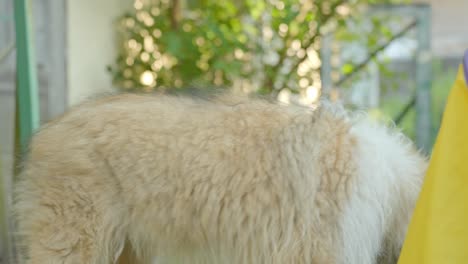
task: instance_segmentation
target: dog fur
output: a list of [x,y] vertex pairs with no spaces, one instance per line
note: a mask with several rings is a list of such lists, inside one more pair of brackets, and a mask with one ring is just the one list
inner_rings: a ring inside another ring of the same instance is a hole
[[287,263],[356,264],[391,263],[398,255],[421,184],[427,163],[402,134],[385,126],[374,123],[364,116],[354,117],[336,108],[322,106],[315,110],[271,103],[260,100],[239,100],[228,97],[204,100],[180,96],[117,95],[83,104],[43,127],[32,140],[29,155],[20,180],[16,185],[14,202],[20,251],[24,263],[33,264],[115,263],[123,251],[120,262],[137,263],[178,263],[224,263],[283,264]]

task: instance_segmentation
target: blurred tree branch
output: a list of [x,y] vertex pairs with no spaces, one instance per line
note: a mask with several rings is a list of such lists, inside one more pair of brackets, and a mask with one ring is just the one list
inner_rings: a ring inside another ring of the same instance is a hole
[[[348,0],[339,0],[331,5],[330,10],[331,11],[327,14],[323,15],[323,13],[318,13],[323,16],[321,18],[317,19],[317,25],[316,34],[313,35],[309,38],[302,41],[302,45],[306,51],[308,49],[322,36],[321,32],[321,28],[325,25],[334,17],[336,17],[336,8],[341,5],[345,4],[349,2]],[[296,69],[298,68],[300,64],[304,63],[308,58],[307,54],[304,58],[298,60],[293,64],[292,69]],[[278,65],[277,69],[275,69],[275,74],[279,70],[282,65]],[[281,61],[282,64],[286,56]],[[286,79],[290,80],[290,76]]]
[[182,18],[182,5],[181,1],[183,0],[172,0],[172,2],[169,14],[170,15],[171,27],[173,30],[177,30],[179,27],[180,22]]
[[[348,2],[348,0],[342,0],[334,3],[331,7],[331,11],[316,22],[318,23],[317,27],[317,34],[314,35],[304,41],[303,45],[305,49],[309,48],[314,44],[317,39],[318,38],[322,36],[320,30],[321,28],[329,22],[329,20],[336,16],[336,8],[339,6]],[[302,59],[297,61],[293,66],[293,68],[296,68],[307,59],[307,55]]]
[[416,103],[417,96],[415,95],[413,95],[413,97],[411,99],[405,106],[398,115],[395,116],[394,121],[396,125],[400,124],[401,122],[404,118],[415,105]]
[[339,79],[335,85],[336,86],[340,86],[368,65],[377,55],[388,47],[392,42],[401,37],[411,30],[412,29],[417,25],[417,21],[413,21],[403,28],[402,30],[395,34],[387,41],[383,44],[378,47],[370,53],[368,57],[362,62],[356,65],[351,72],[345,75],[340,79]]
[[13,43],[10,43],[7,47],[0,51],[0,62],[1,62],[8,57],[15,48],[15,42],[11,42]]

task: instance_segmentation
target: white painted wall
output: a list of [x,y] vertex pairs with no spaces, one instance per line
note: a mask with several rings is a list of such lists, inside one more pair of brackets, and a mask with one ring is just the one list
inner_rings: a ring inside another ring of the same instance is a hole
[[432,8],[432,48],[435,55],[441,57],[462,57],[464,50],[468,49],[468,0],[415,0],[414,2],[431,4]]
[[113,63],[116,53],[115,30],[114,22],[116,17],[120,15],[127,9],[131,7],[133,1],[129,0],[71,0],[67,2],[67,13],[68,17],[67,26],[68,28],[67,33],[68,59],[67,66],[68,102],[70,106],[78,103],[92,95],[112,90],[110,74],[106,70],[106,66]]

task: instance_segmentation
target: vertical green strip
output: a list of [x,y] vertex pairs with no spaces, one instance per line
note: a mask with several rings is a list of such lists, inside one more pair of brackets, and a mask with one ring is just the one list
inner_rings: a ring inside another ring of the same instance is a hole
[[[17,75],[16,82],[15,142],[15,174],[17,174],[20,160],[27,150],[29,142],[34,132],[39,126],[39,99],[36,68],[36,63],[34,58],[34,54],[31,23],[31,1],[27,0],[14,0],[14,15],[15,21],[17,65],[16,66]],[[11,195],[11,190],[5,190],[2,196],[3,200],[1,204],[5,205],[2,211],[3,215],[1,220],[7,252],[7,263],[17,263],[14,244],[14,238],[11,232],[14,227],[13,219],[5,217],[10,208],[9,203]]]
[[417,53],[417,65],[416,80],[417,84],[416,97],[416,113],[417,117],[416,122],[416,145],[427,153],[430,152],[432,144],[432,136],[431,107],[431,94],[432,72],[431,47],[431,27],[430,23],[431,15],[431,11],[430,6],[424,5],[417,10],[417,36],[419,45]]
[[14,0],[15,26],[17,50],[17,87],[16,92],[18,108],[19,132],[19,138],[21,153],[24,153],[27,148],[30,139],[33,133],[39,127],[39,113],[38,90],[36,68],[36,64],[34,59],[33,44],[31,32],[31,2],[27,0]]

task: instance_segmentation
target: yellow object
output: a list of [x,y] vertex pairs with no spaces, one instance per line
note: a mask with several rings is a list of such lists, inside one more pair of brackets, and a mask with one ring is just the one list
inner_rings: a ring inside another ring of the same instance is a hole
[[420,196],[413,216],[398,264],[457,264],[468,263],[468,90],[466,77],[468,70],[461,65],[459,70],[456,81],[449,95],[443,119]]

